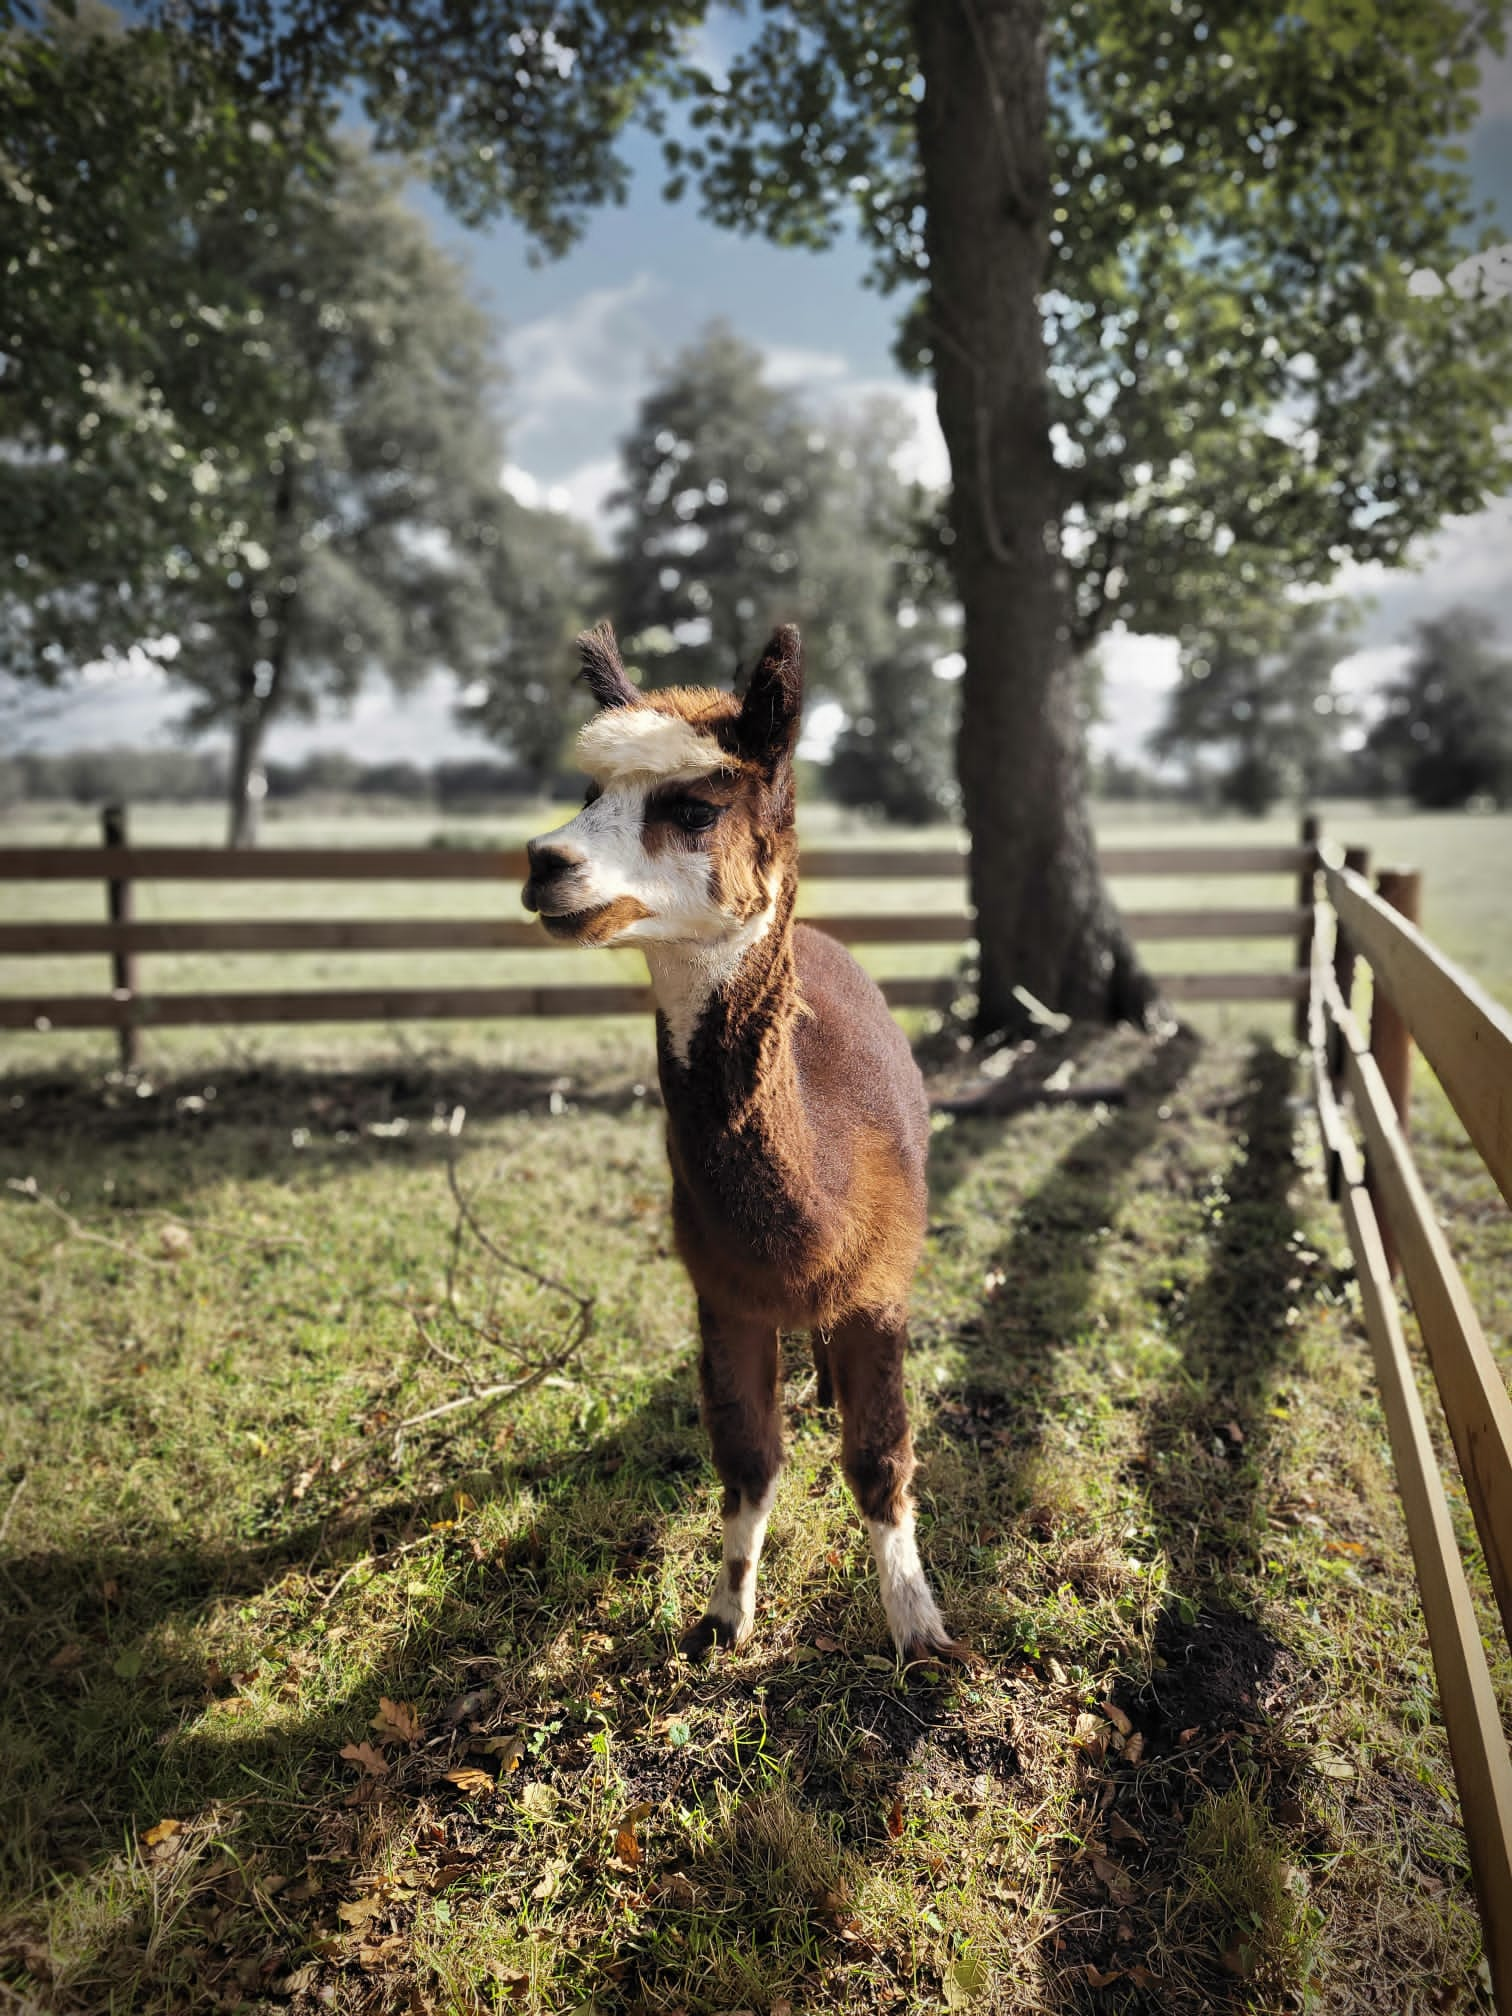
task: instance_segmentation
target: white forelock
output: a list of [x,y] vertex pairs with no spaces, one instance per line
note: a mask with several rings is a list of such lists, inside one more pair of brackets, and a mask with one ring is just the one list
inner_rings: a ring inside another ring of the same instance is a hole
[[686,779],[707,775],[727,761],[716,740],[680,717],[648,707],[605,708],[581,729],[576,746],[580,767],[598,782],[634,778]]

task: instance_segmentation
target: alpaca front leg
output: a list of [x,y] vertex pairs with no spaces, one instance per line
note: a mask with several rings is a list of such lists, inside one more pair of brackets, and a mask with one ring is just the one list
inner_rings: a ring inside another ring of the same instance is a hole
[[723,1484],[723,1559],[703,1616],[681,1640],[681,1651],[693,1662],[705,1658],[713,1645],[736,1649],[748,1639],[754,1624],[757,1571],[783,1456],[778,1400],[779,1347],[776,1329],[717,1316],[701,1301],[699,1311],[702,1345],[700,1372],[705,1417],[715,1466]]
[[969,1660],[974,1657],[947,1629],[925,1575],[916,1545],[914,1508],[908,1490],[915,1464],[902,1383],[906,1332],[901,1320],[858,1314],[837,1328],[830,1339],[830,1356],[843,1418],[842,1460],[845,1472],[868,1528],[887,1623],[903,1662],[938,1656]]

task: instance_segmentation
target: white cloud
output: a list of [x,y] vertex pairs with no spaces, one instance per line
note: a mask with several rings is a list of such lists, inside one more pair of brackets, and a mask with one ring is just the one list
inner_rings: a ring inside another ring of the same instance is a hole
[[1103,671],[1104,718],[1092,729],[1089,739],[1095,755],[1143,756],[1146,742],[1164,719],[1166,697],[1178,678],[1179,654],[1175,638],[1132,634],[1120,628],[1109,632],[1098,647]]
[[627,422],[647,381],[658,340],[645,308],[660,290],[650,274],[642,272],[621,286],[591,289],[563,309],[522,325],[507,334],[503,348],[511,380],[512,431],[517,441],[551,429],[570,414],[592,411],[596,424],[611,431]]
[[772,385],[805,389],[817,383],[842,379],[849,375],[850,365],[840,353],[789,345],[776,344],[764,346],[762,351],[766,378]]
[[1409,277],[1408,292],[1420,298],[1435,298],[1448,290],[1463,298],[1482,297],[1489,300],[1512,300],[1512,243],[1503,243],[1471,255],[1458,263],[1444,277],[1429,268],[1419,268]]
[[834,700],[826,700],[817,703],[805,713],[797,755],[803,760],[823,763],[829,761],[836,740],[845,723],[845,710]]

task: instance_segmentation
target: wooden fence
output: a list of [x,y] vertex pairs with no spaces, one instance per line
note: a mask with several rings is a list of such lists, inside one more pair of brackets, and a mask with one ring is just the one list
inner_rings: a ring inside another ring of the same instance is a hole
[[[113,963],[109,994],[0,995],[0,1028],[116,1029],[126,1065],[136,1062],[138,1031],[187,1025],[428,1020],[645,1012],[652,1006],[649,986],[605,983],[457,987],[157,993],[142,990],[139,961],[152,954],[334,951],[561,950],[539,926],[518,913],[517,892],[527,873],[523,850],[369,849],[221,849],[130,846],[120,809],[105,812],[102,847],[0,848],[0,882],[85,881],[104,885],[106,916],[102,921],[0,923],[0,956],[107,954]],[[1318,827],[1309,819],[1296,846],[1106,847],[1101,864],[1114,877],[1286,876],[1293,900],[1262,908],[1166,908],[1125,913],[1137,941],[1290,940],[1293,963],[1284,971],[1162,972],[1160,985],[1173,1002],[1285,1000],[1305,1017]],[[499,918],[142,921],[135,914],[135,887],[144,882],[490,882],[499,886]],[[800,864],[806,880],[948,880],[964,894],[965,856],[960,848],[805,848]],[[967,944],[975,927],[962,907],[938,912],[820,914],[805,919],[849,944]],[[952,977],[901,976],[880,983],[894,1007],[947,1007],[960,989]]]
[[[1512,1762],[1426,1416],[1403,1334],[1392,1271],[1400,1267],[1432,1370],[1503,1626],[1512,1638],[1512,1402],[1408,1149],[1411,1042],[1416,1041],[1507,1201],[1512,1204],[1512,1018],[1416,930],[1417,880],[1413,875],[1383,875],[1373,892],[1361,858],[1322,852],[1326,895],[1315,921],[1309,1015],[1313,1083],[1332,1192],[1341,1205],[1359,1282],[1461,1801],[1497,2007],[1512,2011]],[[1368,1036],[1353,1013],[1357,961],[1369,965],[1373,991]]]

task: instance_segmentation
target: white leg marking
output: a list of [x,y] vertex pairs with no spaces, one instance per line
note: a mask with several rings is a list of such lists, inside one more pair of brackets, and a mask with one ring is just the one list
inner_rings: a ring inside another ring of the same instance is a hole
[[948,1646],[952,1642],[925,1577],[917,1551],[913,1506],[906,1506],[896,1524],[879,1520],[867,1520],[872,1549],[878,1570],[884,1611],[895,1643],[903,1654]]
[[738,1511],[724,1518],[723,1562],[706,1607],[706,1614],[731,1627],[737,1647],[749,1637],[754,1621],[757,1571],[768,1521],[777,1490],[775,1478],[762,1501],[743,1500]]

